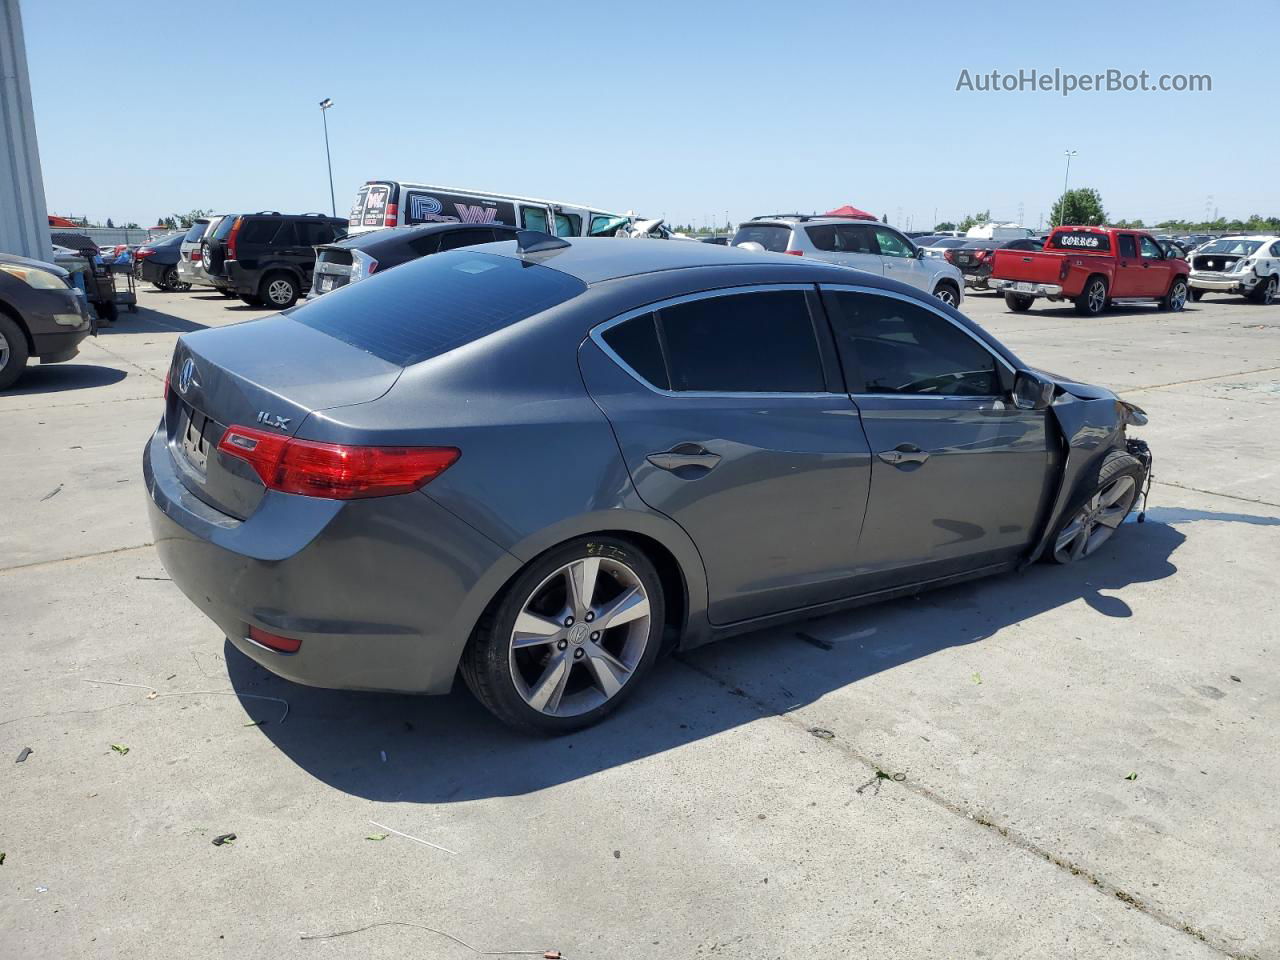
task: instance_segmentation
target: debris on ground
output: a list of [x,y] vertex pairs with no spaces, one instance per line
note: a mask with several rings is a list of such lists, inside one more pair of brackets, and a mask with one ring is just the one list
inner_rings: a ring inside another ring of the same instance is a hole
[[34,751],[29,747],[24,747],[18,755],[15,761],[17,763],[23,763]]
[[278,723],[283,723],[289,714],[289,704],[284,698],[231,691],[185,691],[159,692],[153,687],[149,685],[127,682],[96,679],[82,678],[82,682],[120,686],[149,690],[147,700],[181,696],[232,696],[242,699],[254,699],[277,703],[283,706],[283,713]]
[[401,832],[382,824],[369,820],[369,824],[396,835],[433,848],[452,855],[457,855],[457,852],[450,849],[408,834]]
[[1135,781],[1138,777],[1137,772],[1132,772],[1123,779],[1130,781]]
[[614,859],[621,859],[621,854],[620,850],[614,850],[613,855]]
[[482,950],[451,934],[427,925],[408,921],[380,921],[356,928],[315,935],[300,935],[302,941],[319,940],[327,940],[360,933],[383,926],[405,926],[425,930],[448,939],[478,955],[485,956],[530,956],[541,957],[545,960],[563,960],[559,950]]
[[980,674],[976,672],[972,674],[972,681],[976,684],[982,684],[982,678]]
[[874,776],[855,790],[856,794],[861,794],[869,787],[874,786],[873,795],[878,796],[882,781],[904,782],[906,778],[906,774],[902,772],[889,774],[881,770],[877,769]]
[[795,632],[796,637],[820,649],[829,651],[833,649],[833,644],[829,641],[818,638],[808,633],[800,631]]
[[835,734],[831,731],[827,729],[818,727],[809,728],[808,732],[812,735],[820,739],[829,740],[834,738]]
[[152,581],[165,581],[172,582],[172,578],[168,577],[135,575],[135,580]]
[[130,750],[128,746],[121,744],[111,744],[111,749],[123,756],[128,754]]
[[382,841],[386,839],[390,835],[385,833],[379,834],[370,834],[366,836],[365,840],[376,841]]
[[220,846],[233,844],[237,837],[235,833],[228,833],[213,838],[212,844],[216,846]]
[[41,502],[49,500],[60,492],[64,485],[60,483],[57,487],[41,498]]
[[263,725],[269,721],[263,720],[252,720],[242,725],[245,727],[255,727]]
[[1230,675],[1230,680],[1238,683],[1242,682],[1241,678],[1235,675]]
[[42,894],[48,892],[47,886],[40,885],[35,888],[36,892]]
[[4,863],[7,855],[4,851],[0,851],[0,865],[1,867]]

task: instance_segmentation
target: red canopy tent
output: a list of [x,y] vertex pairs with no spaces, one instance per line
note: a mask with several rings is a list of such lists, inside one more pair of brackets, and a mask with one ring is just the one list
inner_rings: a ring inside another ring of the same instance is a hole
[[859,209],[851,205],[847,204],[836,209],[827,212],[823,216],[835,216],[857,218],[871,220],[879,220],[876,216]]

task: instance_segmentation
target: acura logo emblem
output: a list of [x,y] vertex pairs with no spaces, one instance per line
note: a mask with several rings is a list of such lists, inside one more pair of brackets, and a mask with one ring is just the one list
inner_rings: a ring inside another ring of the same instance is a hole
[[188,357],[181,366],[178,381],[178,388],[181,393],[186,394],[191,386],[199,386],[200,384],[195,374],[195,365],[193,360]]

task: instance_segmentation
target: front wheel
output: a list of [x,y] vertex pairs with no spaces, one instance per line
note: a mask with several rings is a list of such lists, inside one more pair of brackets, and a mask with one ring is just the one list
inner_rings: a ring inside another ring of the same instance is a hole
[[1006,292],[1004,298],[1007,306],[1011,311],[1018,312],[1025,312],[1031,309],[1034,302],[1034,297]]
[[1256,303],[1267,304],[1276,299],[1278,288],[1280,288],[1280,279],[1275,274],[1264,280],[1260,281],[1250,295],[1250,299]]
[[29,354],[25,332],[9,317],[0,311],[0,391],[5,390],[16,382],[25,370],[29,359]]
[[1181,311],[1185,306],[1189,292],[1189,288],[1185,278],[1179,277],[1173,281],[1168,292],[1158,305],[1162,311]]
[[944,303],[953,307],[957,306],[959,299],[959,294],[958,289],[952,284],[947,282],[943,282],[938,284],[934,291],[934,297]]
[[482,618],[463,655],[460,668],[466,684],[481,703],[507,725],[523,731],[556,734],[581,729],[602,719],[633,691],[658,657],[664,620],[664,599],[660,578],[650,559],[630,542],[612,537],[582,537],[546,553],[521,572]]
[[263,281],[259,293],[260,299],[267,305],[273,308],[282,310],[292,306],[296,303],[300,293],[297,283],[290,275],[279,273],[267,277]]
[[1134,505],[1145,476],[1145,469],[1140,461],[1127,452],[1114,450],[1104,458],[1095,481],[1087,491],[1087,496],[1071,511],[1055,533],[1050,543],[1050,559],[1061,564],[1071,563],[1091,555],[1112,537]]
[[1106,281],[1100,277],[1092,277],[1087,283],[1081,296],[1074,300],[1076,312],[1082,315],[1091,316],[1097,316],[1103,313],[1107,306],[1108,299]]

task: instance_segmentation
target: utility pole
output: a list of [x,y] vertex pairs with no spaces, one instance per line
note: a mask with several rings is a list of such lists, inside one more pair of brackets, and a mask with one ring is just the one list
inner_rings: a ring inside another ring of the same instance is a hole
[[336,203],[333,184],[332,169],[329,144],[329,140],[327,130],[327,110],[333,106],[333,101],[329,98],[324,98],[319,104],[322,114],[322,118],[324,126],[325,147],[331,197],[331,215],[336,217]]

